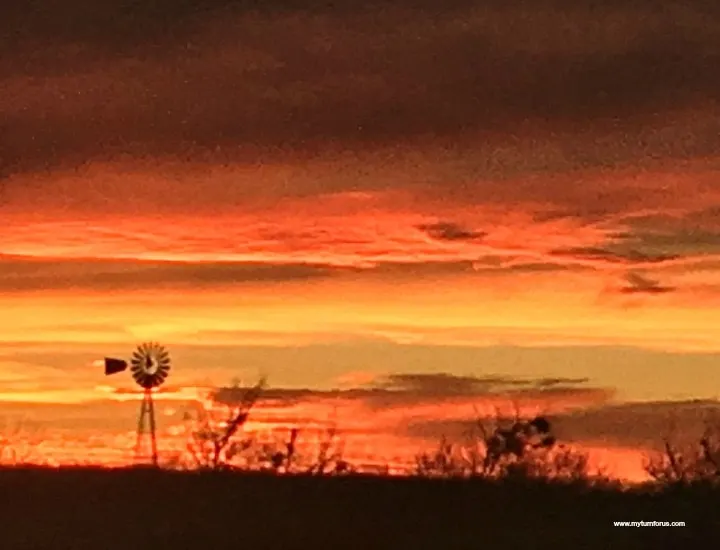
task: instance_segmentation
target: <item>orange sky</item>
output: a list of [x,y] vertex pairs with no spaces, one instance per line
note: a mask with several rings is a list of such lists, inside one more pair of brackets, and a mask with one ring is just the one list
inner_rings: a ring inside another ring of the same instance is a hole
[[[43,210],[10,213],[0,242],[6,255],[0,285],[0,305],[10,313],[0,320],[7,380],[33,379],[40,389],[44,378],[68,389],[78,381],[44,363],[25,367],[12,350],[37,344],[67,353],[82,344],[83,357],[127,350],[143,339],[157,339],[169,345],[232,348],[236,356],[218,356],[213,365],[188,364],[177,372],[186,381],[210,368],[216,377],[253,376],[259,365],[237,364],[246,346],[267,346],[283,350],[308,347],[317,365],[301,374],[291,367],[263,362],[262,367],[280,384],[326,386],[343,373],[334,356],[339,346],[354,346],[352,370],[376,373],[413,371],[413,361],[376,365],[373,346],[431,347],[436,371],[484,373],[488,370],[531,375],[586,376],[598,385],[615,387],[624,398],[717,397],[718,385],[702,377],[708,355],[717,353],[718,323],[714,245],[696,241],[712,230],[712,218],[691,233],[686,228],[713,198],[715,171],[705,168],[692,176],[661,167],[653,172],[628,170],[535,179],[532,187],[557,202],[565,196],[562,185],[583,185],[587,194],[597,188],[621,196],[663,188],[655,203],[643,200],[636,205],[606,200],[617,211],[595,220],[547,214],[558,206],[521,198],[515,207],[433,200],[432,193],[403,202],[406,191],[335,193],[321,199],[288,198],[262,209],[217,203],[218,214],[176,212],[160,202],[155,214],[144,216],[121,205],[113,217],[95,214],[96,203],[85,204],[85,198],[66,212]],[[631,347],[637,374],[620,380],[611,367],[588,358],[598,346],[613,354]],[[89,187],[104,180],[102,171],[79,172],[63,195],[93,198]],[[497,352],[495,365],[480,364],[500,345],[541,350],[533,360],[521,365]],[[173,183],[172,177],[148,173],[148,185],[130,178],[125,185],[141,190]],[[646,232],[636,221],[654,216],[665,226]],[[578,359],[553,365],[558,348]],[[63,185],[63,176],[50,176],[44,185]],[[672,371],[683,353],[687,370]],[[225,185],[208,179],[206,190],[211,191]],[[477,187],[510,185],[514,182],[487,182]],[[462,350],[462,360],[450,360],[455,348]],[[107,190],[119,195],[127,188],[116,186]],[[73,370],[80,378],[81,360]],[[691,184],[698,193],[683,192]],[[654,367],[644,365],[657,356]]]
[[642,1],[629,6],[582,4],[563,14],[543,3],[502,8],[458,2],[441,14],[403,0],[376,12],[295,7],[280,10],[218,5],[199,14],[168,7],[162,18],[142,10],[126,12],[116,0],[105,2],[92,21],[82,16],[83,2],[71,0],[60,10],[10,11],[0,24],[0,39],[9,40],[0,70],[0,403],[76,406],[110,398],[99,386],[132,387],[129,377],[104,380],[92,362],[105,355],[126,357],[140,340],[159,340],[172,350],[174,388],[254,380],[264,372],[274,387],[320,390],[402,374],[584,379],[579,385],[609,396],[602,404],[719,398],[720,334],[720,106],[717,101],[720,24],[691,1],[660,12]]
[[[174,360],[171,394],[184,403],[194,395],[183,390],[199,383],[222,385],[235,378],[249,382],[266,373],[274,386],[325,389],[365,384],[388,374],[445,372],[460,376],[558,377],[587,379],[586,385],[610,392],[598,401],[580,402],[577,407],[601,408],[617,402],[717,398],[720,386],[716,377],[718,330],[714,250],[685,237],[673,247],[630,242],[619,233],[639,230],[629,220],[668,211],[683,238],[684,225],[713,198],[715,172],[706,168],[697,180],[667,168],[653,172],[578,175],[591,189],[607,180],[627,192],[666,181],[666,202],[625,208],[604,219],[588,220],[551,215],[556,206],[534,199],[511,210],[498,205],[466,205],[445,200],[433,215],[433,197],[403,201],[405,191],[338,192],[317,200],[293,198],[263,207],[220,206],[217,216],[160,206],[156,215],[141,216],[132,208],[101,216],[84,199],[65,212],[48,208],[28,213],[10,208],[1,241],[6,255],[0,281],[0,306],[6,313],[0,320],[0,399],[6,403],[77,404],[116,399],[102,388],[133,388],[129,376],[106,379],[92,362],[105,355],[125,357],[138,342],[154,338],[169,346]],[[410,461],[416,451],[432,447],[439,434],[408,439],[404,422],[382,423],[384,412],[372,409],[345,415],[349,455],[360,461]],[[57,460],[127,460],[134,411],[127,408],[111,429],[49,431],[43,454]],[[591,450],[593,459],[626,479],[641,480],[646,450],[640,442],[616,441],[617,427],[604,439],[570,431],[567,438]],[[472,418],[471,402],[458,409],[426,397],[422,408],[404,406],[396,413],[402,419]],[[329,413],[294,411],[299,424],[320,421]],[[178,445],[177,418],[169,422],[166,445]],[[103,180],[103,166],[80,176],[85,183]],[[692,184],[708,196],[686,198],[681,186]],[[80,414],[109,418],[110,412],[97,407]],[[350,426],[358,414],[368,416],[366,429]],[[161,185],[162,176],[148,172],[147,187]],[[44,413],[28,409],[23,416],[42,422]],[[83,197],[88,189],[74,181],[75,197]],[[86,443],[95,440],[100,446],[87,455]],[[552,178],[535,182],[538,188],[554,185]],[[541,406],[546,411],[558,405],[551,400]]]

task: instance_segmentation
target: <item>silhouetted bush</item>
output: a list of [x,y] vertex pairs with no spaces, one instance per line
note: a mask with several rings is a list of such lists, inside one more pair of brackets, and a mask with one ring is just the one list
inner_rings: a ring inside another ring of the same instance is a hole
[[229,393],[239,397],[236,403],[216,403],[211,396],[199,403],[194,411],[186,415],[186,420],[189,424],[189,440],[186,448],[191,460],[184,460],[179,454],[164,464],[177,469],[265,471],[275,473],[306,473],[318,475],[352,473],[355,468],[343,458],[344,441],[338,436],[337,426],[332,422],[321,434],[313,456],[301,456],[298,450],[298,443],[304,430],[298,427],[292,427],[284,440],[262,441],[254,434],[248,434],[243,430],[253,407],[259,399],[266,383],[264,379],[252,388],[245,390],[236,386]]
[[516,414],[509,427],[501,427],[499,413],[495,419],[495,428],[489,431],[483,418],[477,418],[478,435],[474,436],[469,444],[451,444],[444,437],[435,451],[416,456],[416,474],[425,477],[478,477],[511,480],[526,479],[609,484],[611,480],[600,471],[592,471],[587,454],[559,442],[553,434],[550,421],[545,416],[536,416],[531,419],[522,419],[516,406]]

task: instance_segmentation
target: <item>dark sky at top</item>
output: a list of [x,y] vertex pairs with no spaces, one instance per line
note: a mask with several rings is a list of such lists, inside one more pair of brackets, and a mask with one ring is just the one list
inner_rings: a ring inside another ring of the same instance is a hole
[[[0,174],[9,174],[109,157],[161,155],[221,159],[251,155],[352,148],[371,148],[427,140],[447,146],[509,138],[520,133],[543,139],[560,131],[587,144],[608,135],[623,136],[622,152],[605,151],[606,157],[682,157],[710,155],[719,145],[716,111],[720,84],[720,9],[713,1],[587,0],[469,1],[401,0],[397,2],[161,0],[153,1],[32,0],[3,7],[0,35]],[[643,128],[666,127],[662,137],[648,140]]]

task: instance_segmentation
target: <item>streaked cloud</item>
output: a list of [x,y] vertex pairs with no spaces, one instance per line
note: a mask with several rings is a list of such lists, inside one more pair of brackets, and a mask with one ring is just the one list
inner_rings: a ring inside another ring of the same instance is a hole
[[397,391],[432,396],[473,394],[477,395],[501,391],[529,391],[533,389],[550,387],[562,385],[584,384],[588,379],[557,378],[525,379],[501,375],[467,376],[462,376],[441,372],[437,373],[412,373],[392,374],[383,379],[376,380],[378,387],[388,391]]
[[671,292],[677,290],[673,287],[669,286],[665,286],[656,281],[636,272],[629,272],[626,276],[626,280],[628,285],[622,288],[621,292],[628,294],[642,293],[647,294],[657,294]]
[[157,288],[190,287],[196,290],[210,286],[241,285],[245,283],[283,283],[306,280],[317,277],[327,277],[340,270],[331,266],[303,264],[274,264],[258,262],[235,263],[231,262],[203,262],[199,263],[122,259],[52,259],[14,256],[2,259],[0,265],[0,290],[7,292],[23,291],[62,290],[120,291],[141,288]]
[[662,253],[651,254],[641,252],[633,249],[619,250],[613,250],[611,246],[607,248],[595,247],[582,247],[563,249],[551,251],[551,254],[579,260],[581,263],[583,260],[596,261],[598,265],[604,262],[640,266],[650,264],[656,264],[678,259],[681,256]]
[[487,235],[486,232],[470,230],[452,222],[436,222],[429,224],[422,224],[417,227],[426,232],[434,239],[451,241],[460,240],[469,240],[480,239]]

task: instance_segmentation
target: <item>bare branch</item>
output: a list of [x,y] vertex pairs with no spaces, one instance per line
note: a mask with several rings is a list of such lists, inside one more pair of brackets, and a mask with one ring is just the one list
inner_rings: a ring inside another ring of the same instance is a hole
[[232,436],[235,434],[239,427],[243,425],[247,419],[250,411],[265,388],[267,379],[263,377],[255,386],[245,393],[238,408],[237,413],[233,419],[229,422],[224,434],[217,443],[218,447],[221,449],[225,447]]

